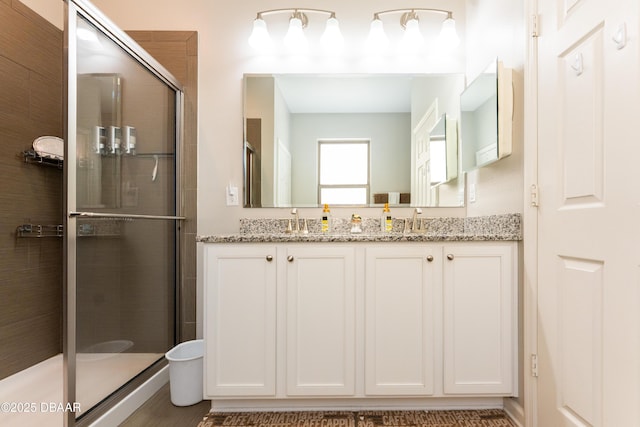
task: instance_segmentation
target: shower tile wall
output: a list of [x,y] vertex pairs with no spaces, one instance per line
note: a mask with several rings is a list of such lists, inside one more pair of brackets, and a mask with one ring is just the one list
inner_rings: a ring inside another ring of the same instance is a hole
[[[160,285],[166,277],[175,277],[175,271],[170,263],[153,261],[164,259],[174,248],[161,244],[172,231],[172,226],[161,222],[121,222],[122,239],[83,238],[78,241],[80,251],[94,254],[78,267],[79,279],[98,276],[112,279],[107,289],[101,279],[91,282],[84,279],[83,294],[78,295],[78,319],[85,327],[79,329],[78,348],[82,349],[97,343],[117,339],[132,340],[135,352],[157,352],[160,343],[173,344],[174,319],[167,316],[174,304],[174,295]],[[180,267],[179,340],[195,339],[196,240],[196,146],[197,36],[196,32],[159,32],[133,31],[128,34],[166,67],[185,87],[185,119],[181,174],[183,215],[187,217],[179,234],[181,248]],[[173,158],[159,156],[157,179],[153,181],[150,174],[156,160],[150,156],[123,156],[122,161],[122,210],[134,212],[141,209],[146,213],[162,215],[167,214],[166,207],[174,202],[165,198],[171,192],[171,182],[166,178],[173,175]],[[123,125],[131,125],[145,130],[145,138],[139,135],[137,153],[168,151],[167,136],[156,126],[157,114],[149,117],[148,110],[139,108],[140,104],[129,100],[146,99],[145,104],[167,105],[167,100],[161,98],[149,100],[149,96],[161,96],[162,92],[145,86],[149,81],[143,83],[132,80],[136,75],[125,75],[123,85]],[[155,142],[154,147],[145,146],[151,140]],[[172,117],[173,111],[166,111],[167,117]],[[157,134],[150,133],[156,128]]]
[[[83,237],[78,239],[78,297],[77,301],[78,325],[78,350],[91,352],[92,346],[115,340],[127,340],[133,343],[132,351],[146,353],[163,353],[173,346],[175,326],[173,315],[175,303],[173,288],[175,273],[173,263],[174,251],[173,224],[151,221],[118,222],[118,233],[114,236]],[[156,178],[152,179],[155,159],[147,153],[165,153],[173,151],[173,130],[168,132],[163,124],[171,121],[175,113],[165,85],[147,75],[130,62],[123,62],[114,67],[122,73],[122,125],[132,125],[138,129],[136,152],[144,155],[103,157],[100,161],[110,160],[121,166],[112,168],[111,181],[122,189],[121,196],[105,203],[107,207],[122,213],[161,215],[172,214],[175,172],[172,157],[159,155]],[[116,194],[119,192],[110,190],[103,183],[102,193]],[[153,109],[146,108],[148,104],[154,105]]]
[[16,238],[16,226],[27,223],[44,224],[61,224],[63,212],[63,175],[61,169],[25,163],[21,153],[29,148],[36,137],[46,135],[62,137],[63,127],[62,98],[63,54],[63,36],[60,30],[16,0],[0,0],[0,145],[2,149],[0,156],[0,343],[0,378],[3,378],[61,352],[62,308],[62,239],[53,237],[40,239]]
[[122,275],[122,267],[120,263],[121,242],[119,238],[89,237],[82,237],[77,240],[77,251],[82,254],[82,262],[77,269],[77,281],[83,285],[77,287],[77,313],[78,323],[82,326],[77,328],[77,344],[78,352],[83,352],[92,345],[121,338],[121,317],[119,313],[122,300],[122,289],[119,279]]
[[82,262],[78,267],[78,315],[78,352],[91,352],[91,346],[114,340],[127,340],[133,343],[131,351],[141,353],[162,353],[173,345],[173,308],[174,294],[166,287],[167,279],[174,276],[171,260],[174,248],[161,244],[172,231],[172,227],[160,222],[136,221],[131,223],[115,222],[119,234],[114,236],[84,237],[78,239],[78,251],[82,253]]
[[180,234],[180,246],[182,251],[180,259],[180,304],[179,337],[182,341],[196,338],[196,231],[197,215],[196,211],[197,185],[197,74],[198,54],[197,33],[193,31],[128,31],[128,34],[164,66],[182,83],[185,96],[184,105],[184,132],[181,175],[182,210],[187,219],[183,224]]

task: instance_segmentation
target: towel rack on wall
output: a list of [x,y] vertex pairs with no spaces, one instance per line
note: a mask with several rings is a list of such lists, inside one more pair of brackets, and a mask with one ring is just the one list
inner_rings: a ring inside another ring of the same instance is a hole
[[54,237],[63,237],[64,233],[64,229],[63,225],[51,225],[29,224],[24,224],[18,226],[16,230],[16,236],[23,238],[31,238]]

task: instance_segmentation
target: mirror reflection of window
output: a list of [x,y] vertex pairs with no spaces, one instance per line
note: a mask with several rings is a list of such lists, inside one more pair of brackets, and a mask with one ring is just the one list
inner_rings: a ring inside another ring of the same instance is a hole
[[370,182],[369,181],[369,141],[319,141],[319,203],[333,205],[364,205],[368,203]]

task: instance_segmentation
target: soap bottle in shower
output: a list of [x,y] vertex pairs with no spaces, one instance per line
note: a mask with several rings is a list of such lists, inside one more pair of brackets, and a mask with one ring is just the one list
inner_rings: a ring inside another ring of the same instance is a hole
[[321,218],[321,230],[323,233],[327,233],[331,231],[331,217],[330,210],[328,204],[324,204],[324,207]]
[[388,203],[385,203],[384,206],[380,221],[381,223],[381,231],[384,232],[391,232],[393,227],[392,218]]
[[121,149],[122,131],[120,127],[116,126],[109,126],[109,150],[111,154],[117,155],[121,154]]

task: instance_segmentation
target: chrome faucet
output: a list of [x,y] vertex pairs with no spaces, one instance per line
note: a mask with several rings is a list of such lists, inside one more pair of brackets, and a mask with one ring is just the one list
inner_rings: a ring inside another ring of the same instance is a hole
[[296,207],[291,210],[291,214],[294,215],[295,215],[295,227],[293,231],[297,233],[301,233],[300,232],[299,215]]
[[422,210],[419,208],[415,208],[414,210],[412,222],[412,226],[411,231],[414,232],[422,232],[421,228],[418,224],[418,215],[422,214]]

